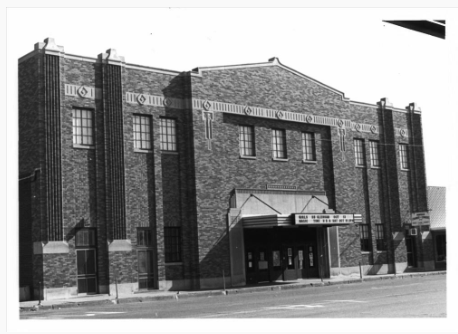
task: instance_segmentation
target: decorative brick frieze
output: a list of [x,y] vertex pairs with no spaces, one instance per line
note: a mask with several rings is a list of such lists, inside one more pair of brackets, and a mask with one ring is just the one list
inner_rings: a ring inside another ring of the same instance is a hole
[[357,123],[351,122],[351,126],[350,127],[353,132],[367,133],[374,134],[379,134],[380,132],[380,126],[376,126],[371,124]]
[[65,95],[68,96],[74,96],[76,97],[92,99],[93,100],[97,98],[100,98],[101,94],[101,90],[94,87],[84,86],[73,85],[69,84],[65,84]]
[[204,111],[202,114],[205,125],[205,137],[207,141],[207,146],[208,150],[212,150],[211,142],[213,139],[213,122],[215,117],[214,116],[213,112],[209,111]]
[[295,122],[314,124],[344,128],[363,133],[367,133],[378,134],[380,130],[378,125],[358,123],[353,122],[347,119],[341,119],[310,114],[302,114],[291,112],[243,105],[198,99],[192,99],[191,103],[188,99],[168,98],[167,97],[127,92],[126,95],[126,102],[128,103],[148,106],[165,107],[180,109],[189,109],[191,104],[192,108],[207,111],[236,114],[256,117],[285,120]]
[[405,128],[395,128],[395,136],[400,139],[406,139],[406,140],[410,137],[410,133],[409,129]]
[[126,92],[126,102],[128,103],[148,106],[165,107],[180,109],[189,109],[192,104],[192,109],[198,109],[206,111],[236,114],[256,117],[285,120],[288,121],[313,124],[344,128],[363,133],[379,134],[379,125],[359,123],[346,119],[341,119],[310,114],[302,114],[280,110],[269,109],[257,107],[199,99],[182,99],[136,93],[130,92]]
[[126,102],[128,103],[148,106],[163,107],[178,109],[185,109],[189,107],[188,100],[184,99],[173,98],[167,97],[142,94],[127,92],[126,95]]

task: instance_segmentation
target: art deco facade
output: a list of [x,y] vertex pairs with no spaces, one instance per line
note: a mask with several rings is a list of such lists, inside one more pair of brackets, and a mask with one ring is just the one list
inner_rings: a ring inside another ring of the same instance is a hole
[[374,105],[352,101],[341,92],[284,65],[275,57],[264,63],[195,69],[189,72],[179,72],[129,64],[112,49],[94,58],[69,55],[50,38],[37,44],[35,50],[19,59],[20,271],[21,298],[56,298],[86,293],[113,293],[116,283],[120,293],[131,293],[145,289],[202,289],[254,284],[263,281],[288,280],[358,273],[360,263],[365,274],[434,269],[431,233],[427,225],[412,226],[413,214],[428,211],[421,112],[414,102],[405,108],[395,108],[384,98]]

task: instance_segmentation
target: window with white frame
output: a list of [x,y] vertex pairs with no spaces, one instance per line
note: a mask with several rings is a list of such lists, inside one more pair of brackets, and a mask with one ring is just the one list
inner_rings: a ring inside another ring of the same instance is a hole
[[239,139],[240,155],[243,157],[253,157],[256,155],[255,148],[255,138],[254,127],[252,126],[240,125],[239,128]]
[[302,139],[303,159],[305,161],[316,161],[315,144],[315,133],[311,132],[303,132],[302,135]]
[[408,145],[406,144],[399,144],[399,149],[400,161],[401,169],[406,170],[410,169],[409,168],[408,149]]
[[273,129],[272,132],[272,150],[273,158],[276,159],[287,159],[286,138],[286,131],[282,129]]
[[380,167],[380,163],[379,146],[379,142],[377,141],[370,141],[370,155],[371,167]]
[[354,141],[354,147],[355,161],[355,165],[358,166],[365,166],[364,151],[364,141],[363,139],[355,138]]
[[133,126],[134,144],[134,148],[142,150],[151,150],[151,117],[148,115],[133,115]]
[[93,111],[89,109],[75,108],[73,111],[73,144],[75,145],[90,146],[94,146],[93,131]]
[[174,119],[164,118],[160,118],[160,146],[161,150],[166,151],[177,151],[176,127],[176,122]]

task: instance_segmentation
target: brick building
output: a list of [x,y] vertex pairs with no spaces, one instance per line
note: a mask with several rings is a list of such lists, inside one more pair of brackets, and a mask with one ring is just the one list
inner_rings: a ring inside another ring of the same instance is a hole
[[20,284],[22,298],[57,298],[86,293],[114,293],[116,284],[120,293],[131,293],[145,289],[170,289],[175,290],[217,288],[261,282],[358,273],[360,264],[365,274],[434,269],[433,243],[428,226],[412,227],[412,214],[428,211],[420,108],[413,103],[404,109],[394,108],[386,98],[373,105],[352,101],[341,92],[284,65],[275,57],[264,63],[195,69],[187,73],[129,64],[112,49],[93,58],[67,54],[49,38],[19,60]]

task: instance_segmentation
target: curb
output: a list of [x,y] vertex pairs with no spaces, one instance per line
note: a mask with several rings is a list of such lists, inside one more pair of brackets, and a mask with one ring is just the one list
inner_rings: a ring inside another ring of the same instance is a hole
[[46,310],[68,308],[83,306],[93,306],[113,304],[122,304],[157,301],[170,300],[182,300],[200,297],[212,297],[253,293],[259,292],[278,291],[284,291],[308,288],[312,288],[348,284],[363,283],[367,281],[394,279],[399,279],[438,275],[446,275],[447,271],[439,271],[437,272],[423,272],[402,274],[385,276],[378,276],[374,275],[351,279],[331,282],[331,281],[315,283],[295,283],[283,286],[281,285],[243,288],[237,288],[225,290],[198,291],[156,296],[135,297],[117,298],[112,298],[94,301],[74,302],[70,302],[60,304],[44,305],[36,305],[29,307],[20,307],[20,312],[30,312],[42,310]]

